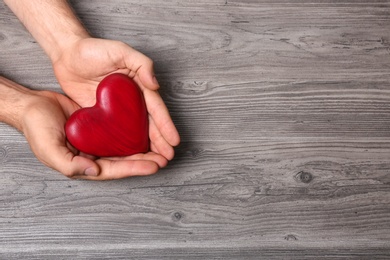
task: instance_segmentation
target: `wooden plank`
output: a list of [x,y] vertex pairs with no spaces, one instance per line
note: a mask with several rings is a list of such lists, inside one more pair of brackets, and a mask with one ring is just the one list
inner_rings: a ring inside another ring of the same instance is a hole
[[[157,75],[162,87],[161,92],[183,139],[174,161],[156,175],[101,183],[69,180],[43,165],[35,158],[21,134],[0,123],[0,172],[2,179],[0,194],[0,258],[11,259],[81,258],[86,259],[138,258],[143,259],[270,259],[337,258],[385,259],[390,257],[390,44],[390,3],[386,1],[328,1],[303,0],[253,1],[249,0],[177,1],[120,1],[70,1],[84,23],[94,35],[124,41],[145,53],[155,61]],[[1,1],[0,6],[0,73],[32,88],[60,90],[52,73],[49,61],[35,42]]]

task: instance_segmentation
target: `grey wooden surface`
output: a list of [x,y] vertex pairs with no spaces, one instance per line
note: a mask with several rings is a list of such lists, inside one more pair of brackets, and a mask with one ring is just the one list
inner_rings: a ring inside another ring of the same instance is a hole
[[[182,142],[173,161],[156,175],[106,182],[94,182],[70,180],[44,166],[34,157],[22,135],[4,124],[0,124],[0,259],[295,259],[312,258],[383,259],[390,258],[390,1],[334,0],[197,0],[126,0],[73,0],[72,4],[83,22],[94,36],[124,41],[155,60],[157,75],[162,87],[161,93],[181,134]],[[34,40],[0,0],[0,74],[32,88],[60,91],[47,58]]]

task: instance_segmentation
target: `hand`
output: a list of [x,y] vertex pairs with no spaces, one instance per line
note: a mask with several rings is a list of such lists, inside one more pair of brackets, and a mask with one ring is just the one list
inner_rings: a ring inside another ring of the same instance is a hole
[[[53,63],[54,71],[59,82],[65,93],[79,105],[83,107],[94,105],[96,88],[99,82],[106,76],[112,73],[117,72],[128,75],[136,81],[143,92],[149,115],[149,134],[152,153],[109,161],[109,169],[113,169],[118,165],[122,165],[122,160],[133,159],[159,161],[162,156],[169,160],[173,158],[174,154],[173,146],[179,145],[180,138],[167,109],[157,90],[159,86],[154,76],[152,60],[122,42],[91,38],[87,31],[76,16],[67,0],[42,0],[38,1],[4,0],[11,9],[41,46]],[[69,101],[65,102],[63,97],[55,96],[62,108],[69,106]],[[57,142],[65,138],[57,125],[57,133],[53,136]],[[100,176],[106,176],[108,164],[102,160],[102,172]],[[43,146],[39,142],[35,142],[34,148]],[[7,116],[7,121],[14,121],[12,116]],[[37,152],[47,155],[43,149]],[[134,167],[131,171],[137,172],[138,168]],[[73,176],[72,170],[66,175]],[[13,122],[16,126],[19,122]],[[68,159],[72,160],[72,154]],[[160,162],[158,166],[165,164]],[[37,136],[43,137],[36,132]]]
[[173,147],[179,144],[180,138],[167,109],[161,97],[157,91],[159,87],[158,83],[154,75],[153,67],[153,63],[151,59],[122,42],[102,39],[90,38],[81,38],[62,51],[57,60],[53,60],[53,66],[55,74],[62,88],[67,95],[82,107],[94,105],[96,100],[96,88],[100,81],[107,75],[118,72],[125,74],[134,79],[140,87],[144,95],[145,101],[149,115],[149,135],[151,143],[151,150],[155,153],[163,155],[166,159],[171,160],[174,156],[174,151]]
[[42,91],[40,92],[35,92],[28,101],[21,119],[21,130],[24,134],[30,145],[32,150],[38,159],[48,166],[62,173],[68,177],[81,179],[100,180],[118,179],[132,176],[153,174],[157,172],[160,167],[165,167],[168,161],[162,156],[152,152],[145,154],[137,154],[132,156],[117,158],[96,158],[80,153],[66,141],[64,126],[68,117],[80,106],[64,96],[54,92]]

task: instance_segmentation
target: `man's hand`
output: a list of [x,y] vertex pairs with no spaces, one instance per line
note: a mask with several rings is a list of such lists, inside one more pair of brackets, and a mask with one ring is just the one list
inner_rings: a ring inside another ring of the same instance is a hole
[[99,82],[107,75],[116,72],[122,73],[130,76],[137,82],[143,92],[149,114],[150,130],[149,135],[151,142],[151,150],[155,153],[160,154],[169,160],[173,158],[174,154],[173,146],[179,145],[180,138],[163,101],[157,91],[159,86],[154,76],[152,61],[144,55],[122,42],[92,38],[88,33],[76,16],[66,0],[42,0],[36,1],[14,0],[4,0],[5,2],[22,22],[48,55],[52,62],[57,79],[66,94],[82,107],[93,105],[95,100],[95,91]]
[[66,49],[62,53],[53,63],[55,74],[62,88],[67,95],[82,107],[95,105],[96,99],[96,90],[97,86],[102,79],[108,75],[114,73],[120,73],[125,74],[134,79],[141,89],[144,95],[145,101],[149,115],[149,135],[151,143],[150,147],[153,152],[160,154],[169,160],[173,159],[174,153],[173,146],[177,146],[180,141],[179,135],[172,121],[167,108],[157,90],[159,87],[157,80],[154,76],[153,63],[151,59],[122,42],[102,39],[88,38],[81,38]]
[[68,118],[79,106],[64,96],[53,92],[41,91],[43,92],[35,92],[28,100],[21,117],[21,130],[24,134],[37,158],[46,165],[62,173],[69,178],[97,180],[104,180],[117,179],[141,175],[149,175],[157,172],[160,167],[166,166],[167,160],[162,156],[151,152],[147,154],[139,154],[131,156],[118,158],[96,158],[79,152],[66,141],[64,126]]

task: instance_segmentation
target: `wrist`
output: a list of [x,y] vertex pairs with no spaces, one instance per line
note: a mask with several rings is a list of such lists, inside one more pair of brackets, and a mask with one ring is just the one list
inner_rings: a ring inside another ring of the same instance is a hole
[[23,116],[26,112],[31,103],[33,103],[36,98],[34,91],[23,87],[16,83],[2,77],[0,77],[0,94],[1,98],[0,107],[0,121],[8,124],[16,128],[23,133]]
[[[58,23],[55,27],[49,26],[42,26],[42,30],[41,35],[35,34],[34,36],[42,47],[46,53],[49,57],[52,63],[54,63],[61,58],[61,56],[74,46],[81,40],[90,37],[89,33],[86,30],[82,25],[80,21],[74,16],[68,18],[68,20],[63,17],[63,20],[56,23]],[[72,13],[68,15],[71,16]]]
[[44,48],[45,51],[49,57],[52,63],[53,64],[54,64],[66,53],[67,53],[75,47],[79,41],[83,39],[90,38],[89,34],[86,31],[85,33],[81,32],[73,32],[67,35],[65,34],[62,35],[58,34],[57,36],[53,36],[52,43],[54,44],[50,44],[50,47]]

